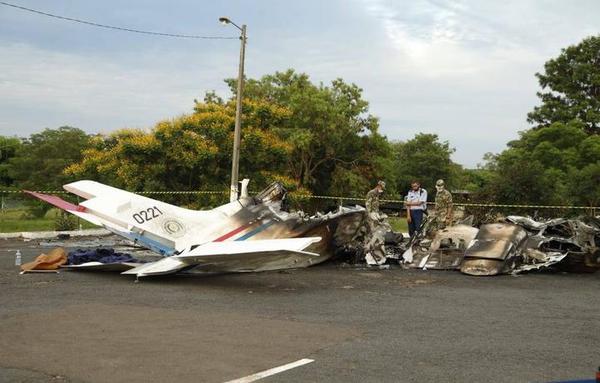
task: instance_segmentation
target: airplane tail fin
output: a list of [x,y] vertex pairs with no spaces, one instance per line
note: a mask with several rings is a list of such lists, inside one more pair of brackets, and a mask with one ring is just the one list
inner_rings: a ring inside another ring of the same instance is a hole
[[76,205],[64,200],[57,196],[51,195],[30,191],[24,190],[25,193],[30,195],[41,200],[61,209],[71,213],[84,219],[93,224],[101,226],[102,222],[92,215],[86,212],[86,208],[81,205]]
[[187,227],[191,222],[194,226],[206,224],[209,220],[210,212],[194,211],[182,208],[96,182],[92,181],[78,181],[64,185],[64,189],[85,199],[85,201],[77,205],[68,202],[56,196],[27,191],[31,195],[80,217],[94,224],[102,226],[111,231],[163,255],[171,255],[185,248],[185,245],[177,242],[192,228]]

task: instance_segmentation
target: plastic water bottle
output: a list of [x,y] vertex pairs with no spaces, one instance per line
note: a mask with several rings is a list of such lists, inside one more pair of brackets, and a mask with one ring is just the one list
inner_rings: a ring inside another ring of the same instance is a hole
[[20,250],[18,250],[16,251],[15,260],[15,266],[20,266],[22,263],[22,256]]

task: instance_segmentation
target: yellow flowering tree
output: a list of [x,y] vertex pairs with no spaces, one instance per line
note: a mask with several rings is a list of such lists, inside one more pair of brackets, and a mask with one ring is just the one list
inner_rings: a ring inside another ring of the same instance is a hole
[[[90,178],[135,191],[154,190],[227,190],[230,180],[231,158],[235,113],[235,103],[209,99],[202,102],[196,102],[193,113],[160,122],[151,130],[129,129],[119,130],[107,136],[95,136],[89,149],[84,150],[82,160],[66,169],[66,173],[81,178]],[[272,125],[288,117],[288,110],[260,101],[252,101],[244,104],[244,120],[241,151],[240,176],[252,179],[252,188],[257,189],[286,174],[286,159],[292,149],[290,145],[271,132]],[[293,186],[293,182],[287,182],[288,186]]]

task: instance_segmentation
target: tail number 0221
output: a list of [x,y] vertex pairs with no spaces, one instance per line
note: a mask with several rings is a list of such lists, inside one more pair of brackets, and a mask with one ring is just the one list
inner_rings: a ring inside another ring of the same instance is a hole
[[161,210],[160,210],[155,206],[154,206],[141,211],[132,215],[133,218],[137,223],[142,224],[153,219],[157,218],[163,214]]

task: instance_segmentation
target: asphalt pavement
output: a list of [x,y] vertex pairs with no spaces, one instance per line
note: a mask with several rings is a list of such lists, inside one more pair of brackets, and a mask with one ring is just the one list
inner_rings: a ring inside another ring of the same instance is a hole
[[[453,271],[391,270],[373,270],[330,263],[305,269],[277,272],[199,276],[172,276],[134,281],[133,277],[111,273],[62,271],[58,274],[18,274],[13,253],[20,248],[25,263],[56,244],[36,241],[2,240],[0,246],[0,382],[226,382],[303,359],[314,361],[270,376],[258,382],[541,382],[592,379],[600,363],[600,274],[537,273],[517,276],[471,277]],[[66,246],[82,246],[69,240]]]

